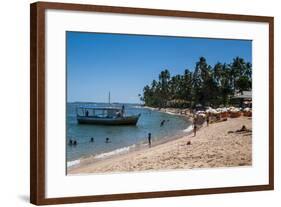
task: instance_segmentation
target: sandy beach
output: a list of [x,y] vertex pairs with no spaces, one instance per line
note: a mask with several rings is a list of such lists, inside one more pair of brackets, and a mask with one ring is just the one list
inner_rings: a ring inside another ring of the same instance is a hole
[[248,166],[252,164],[252,136],[251,132],[235,132],[245,125],[247,129],[252,129],[252,119],[244,116],[236,118],[230,118],[226,121],[210,124],[209,126],[203,125],[194,137],[193,133],[160,145],[150,147],[109,158],[100,160],[92,160],[89,158],[84,161],[82,160],[79,165],[68,168],[68,174],[77,174],[122,172],[156,170],[182,169],[203,168],[225,167],[244,166]]

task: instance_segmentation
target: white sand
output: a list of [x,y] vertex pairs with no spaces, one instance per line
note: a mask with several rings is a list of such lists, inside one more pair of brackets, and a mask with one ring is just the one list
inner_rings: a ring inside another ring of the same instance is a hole
[[[92,173],[111,172],[122,172],[135,171],[156,170],[179,169],[204,168],[238,166],[252,165],[252,136],[250,132],[236,133],[228,133],[228,131],[235,131],[239,129],[244,125],[250,130],[252,127],[252,119],[245,117],[240,117],[238,118],[230,118],[224,122],[210,124],[209,127],[203,126],[197,133],[196,138],[192,134],[160,145],[147,148],[110,158],[104,160],[96,161],[88,159],[86,163],[82,161],[79,166],[68,168],[68,174]],[[191,141],[191,145],[187,145],[187,141]]]

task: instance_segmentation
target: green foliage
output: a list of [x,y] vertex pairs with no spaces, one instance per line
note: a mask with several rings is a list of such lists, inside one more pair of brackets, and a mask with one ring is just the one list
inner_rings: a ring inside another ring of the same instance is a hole
[[150,86],[148,85],[143,88],[143,95],[139,97],[147,106],[158,107],[176,107],[183,106],[181,107],[193,106],[200,104],[204,106],[212,106],[227,105],[231,96],[233,95],[235,91],[240,91],[251,90],[252,86],[252,67],[251,63],[246,63],[243,58],[238,57],[234,58],[232,63],[228,64],[224,63],[224,64],[218,62],[213,68],[209,65],[204,57],[200,57],[194,68],[194,73],[187,69],[186,69],[182,75],[178,74],[174,76],[171,75],[168,69],[161,71],[158,81],[153,80]]

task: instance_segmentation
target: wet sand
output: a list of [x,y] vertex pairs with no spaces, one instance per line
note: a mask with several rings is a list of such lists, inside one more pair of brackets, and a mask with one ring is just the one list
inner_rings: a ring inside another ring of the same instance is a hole
[[227,167],[244,166],[250,166],[252,163],[252,136],[251,132],[239,132],[229,133],[229,131],[235,131],[239,129],[244,125],[249,129],[252,129],[252,122],[251,118],[245,117],[240,117],[238,118],[228,118],[228,120],[223,122],[213,123],[208,126],[205,125],[198,130],[196,136],[192,134],[184,136],[166,143],[155,146],[145,148],[98,161],[90,158],[84,161],[82,160],[80,165],[75,166],[68,168],[68,174],[78,174],[101,173],[123,172],[155,170],[184,169],[201,168]]

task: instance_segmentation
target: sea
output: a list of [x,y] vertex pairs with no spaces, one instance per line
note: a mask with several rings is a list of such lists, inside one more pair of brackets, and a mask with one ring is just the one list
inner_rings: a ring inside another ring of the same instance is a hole
[[[92,156],[98,159],[123,153],[143,147],[148,147],[148,133],[151,133],[152,146],[161,143],[174,139],[177,136],[191,131],[191,122],[184,117],[154,110],[144,107],[139,104],[134,104],[114,103],[109,105],[112,107],[120,107],[125,106],[125,115],[141,114],[141,115],[136,126],[117,126],[78,124],[76,118],[76,107],[84,106],[91,107],[99,107],[110,106],[105,103],[67,103],[66,124],[66,147],[67,167],[79,164],[81,158],[85,158]],[[73,146],[68,144],[70,139],[77,141],[77,145]],[[164,126],[161,126],[161,121],[165,120]],[[108,143],[105,142],[106,138],[109,138],[110,142]],[[91,138],[93,138],[94,142],[91,142]]]

